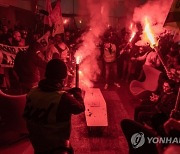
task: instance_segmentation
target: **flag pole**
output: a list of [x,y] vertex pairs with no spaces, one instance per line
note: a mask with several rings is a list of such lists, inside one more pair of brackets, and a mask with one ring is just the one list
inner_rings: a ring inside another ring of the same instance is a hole
[[80,56],[77,56],[76,59],[76,88],[79,88],[79,66],[80,60]]
[[79,65],[80,64],[76,63],[76,88],[79,88]]

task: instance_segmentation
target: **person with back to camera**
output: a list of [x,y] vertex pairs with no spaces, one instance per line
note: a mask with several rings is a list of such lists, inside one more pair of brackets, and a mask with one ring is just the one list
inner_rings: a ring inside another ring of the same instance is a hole
[[24,116],[26,120],[27,126],[29,133],[29,137],[35,152],[35,154],[48,154],[73,153],[73,149],[71,146],[69,141],[71,132],[71,114],[78,114],[85,111],[85,107],[80,88],[73,88],[66,91],[63,90],[64,79],[67,77],[67,69],[66,65],[62,60],[58,59],[53,59],[48,62],[46,67],[45,78],[39,82],[38,86],[32,89],[27,95],[26,105],[24,111]]

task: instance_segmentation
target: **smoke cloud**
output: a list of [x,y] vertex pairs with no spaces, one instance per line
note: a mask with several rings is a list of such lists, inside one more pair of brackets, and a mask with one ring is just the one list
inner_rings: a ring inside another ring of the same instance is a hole
[[[97,47],[96,44],[100,41],[99,38],[100,35],[103,34],[106,29],[109,22],[109,11],[111,7],[109,4],[111,4],[109,0],[87,0],[86,3],[86,7],[88,7],[90,17],[89,26],[89,30],[82,35],[83,44],[82,45],[76,52],[75,57],[80,56],[81,61],[80,66],[80,85],[82,88],[85,87],[93,87],[93,82],[91,81],[96,81],[98,76],[99,74],[100,76],[101,71],[98,64],[98,59],[100,55],[100,51]],[[81,5],[84,6],[84,5],[85,4]]]
[[161,33],[165,31],[164,27],[163,29],[163,25],[164,23],[171,6],[173,0],[149,0],[147,3],[139,7],[134,8],[133,21],[138,22],[140,22],[144,30],[145,17],[147,17],[150,23],[152,30],[155,35],[155,36],[159,36],[160,34]]

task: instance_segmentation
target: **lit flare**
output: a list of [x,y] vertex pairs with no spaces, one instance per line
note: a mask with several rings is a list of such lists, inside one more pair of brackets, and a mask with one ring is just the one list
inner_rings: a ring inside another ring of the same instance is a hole
[[133,42],[132,41],[136,34],[135,28],[133,23],[131,23],[129,28],[131,32],[131,36],[130,37],[129,42]]
[[76,56],[76,64],[80,64],[80,58],[81,60],[80,56]]
[[145,21],[145,27],[144,31],[150,43],[150,45],[153,49],[155,47],[156,43],[156,41],[153,33],[152,32],[149,21],[148,20],[146,16]]
[[68,19],[64,19],[63,22],[65,24],[67,24],[68,23]]
[[137,32],[133,31],[129,40],[129,42],[131,42],[135,36],[137,34],[135,33]]

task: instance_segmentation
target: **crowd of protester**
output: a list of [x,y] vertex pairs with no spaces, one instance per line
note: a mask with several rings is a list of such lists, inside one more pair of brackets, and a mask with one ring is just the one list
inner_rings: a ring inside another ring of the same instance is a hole
[[[175,78],[173,77],[179,78],[179,62],[180,64],[179,46],[178,42],[174,44],[172,37],[169,33],[160,38],[158,49],[158,51],[162,56],[166,66],[170,70],[166,73],[161,63],[155,50],[151,48],[149,44],[147,44],[144,46],[137,46],[136,42],[140,40],[140,36],[142,32],[142,28],[139,29],[132,41],[129,41],[130,35],[132,33],[125,28],[119,30],[111,27],[108,27],[104,34],[100,38],[99,44],[97,44],[97,48],[101,49],[101,60],[103,64],[101,69],[102,74],[105,74],[105,81],[104,89],[108,88],[112,79],[114,82],[115,86],[120,87],[119,79],[124,82],[130,83],[134,79],[140,80],[143,79],[143,72],[142,65],[148,65],[158,69],[164,73],[165,77],[168,73],[168,77]],[[74,59],[74,55],[79,46],[81,46],[83,41],[81,37],[83,33],[87,31],[87,30],[81,30],[71,31],[65,30],[64,34],[58,34],[54,37],[50,36],[48,44],[46,48],[38,49],[32,49],[33,47],[28,50],[34,50],[41,51],[36,55],[46,62],[55,57],[59,57],[68,64],[68,66],[72,65]],[[28,30],[24,28],[17,28],[17,27],[13,30],[8,29],[7,25],[3,25],[0,31],[0,43],[5,44],[11,46],[16,46],[23,47],[28,45],[32,46],[43,34],[33,32]],[[113,69],[113,75],[109,72]],[[8,85],[7,84],[8,88],[12,85]],[[70,66],[68,70],[72,69]]]
[[[102,51],[100,57],[103,64],[101,69],[103,74],[105,74],[105,80],[104,89],[107,90],[112,82],[116,87],[120,88],[122,83],[126,82],[128,84],[133,80],[143,81],[146,75],[143,71],[143,64],[152,67],[161,71],[162,81],[158,86],[157,90],[155,91],[145,99],[143,98],[138,98],[140,105],[135,108],[134,115],[134,121],[127,121],[133,124],[138,123],[137,127],[137,131],[141,130],[140,127],[144,129],[149,129],[149,127],[155,131],[158,136],[167,136],[174,133],[179,136],[179,127],[176,129],[176,123],[178,126],[180,117],[179,110],[174,111],[179,87],[180,77],[180,45],[178,42],[174,42],[172,35],[168,33],[160,37],[158,48],[152,49],[148,43],[144,46],[137,46],[136,44],[140,39],[142,31],[140,27],[132,41],[129,41],[131,33],[125,28],[121,29],[121,30],[109,27],[101,37],[98,45],[96,46]],[[81,46],[83,41],[80,36],[85,32],[80,30],[72,31],[65,30],[64,34],[57,34],[53,37],[49,36],[49,42],[46,49],[39,43],[37,41],[41,35],[37,33],[31,34],[26,28],[9,30],[7,26],[3,25],[0,31],[0,43],[5,45],[22,47],[28,45],[29,47],[27,51],[22,51],[18,52],[15,59],[13,68],[1,68],[1,75],[6,78],[6,88],[12,89],[14,85],[12,79],[19,83],[19,94],[26,93],[41,80],[43,79],[46,65],[51,59],[61,59],[67,64],[68,70],[68,78],[65,82],[65,86],[72,86],[73,70],[72,66],[74,62],[74,55],[79,46]],[[172,125],[170,130],[168,125]],[[5,80],[2,80],[1,86]],[[163,65],[161,64],[163,59]],[[111,73],[112,70],[113,76]]]
[[[131,83],[132,80],[144,81],[147,74],[144,73],[143,67],[144,65],[155,68],[161,72],[158,83],[157,89],[151,93],[146,93],[144,98],[143,95],[137,96],[135,100],[139,102],[139,104],[134,110],[134,120],[130,120],[124,119],[121,123],[122,128],[125,135],[129,144],[130,149],[130,153],[144,153],[146,150],[146,153],[159,153],[165,150],[169,145],[173,145],[171,148],[176,146],[170,143],[164,144],[160,147],[153,145],[144,146],[139,150],[135,149],[130,141],[132,142],[131,138],[133,134],[140,132],[144,132],[145,135],[153,137],[172,137],[172,140],[180,137],[179,124],[180,114],[179,107],[180,97],[178,93],[180,85],[180,46],[179,42],[173,42],[173,36],[169,33],[159,37],[159,44],[157,48],[153,48],[148,44],[144,46],[137,46],[136,43],[139,39],[137,35],[132,42],[129,41],[130,35],[128,31],[118,37],[117,31],[111,30],[108,35],[108,37],[104,37],[106,44],[106,38],[111,43],[115,45],[117,49],[117,57],[120,59],[116,59],[119,65],[120,70],[119,73],[120,73],[119,78],[124,82]],[[150,85],[153,83],[146,83]],[[122,42],[118,41],[122,39]],[[107,87],[105,84],[105,90]],[[153,79],[152,77],[152,82],[154,82]],[[177,143],[173,143],[176,145]]]

